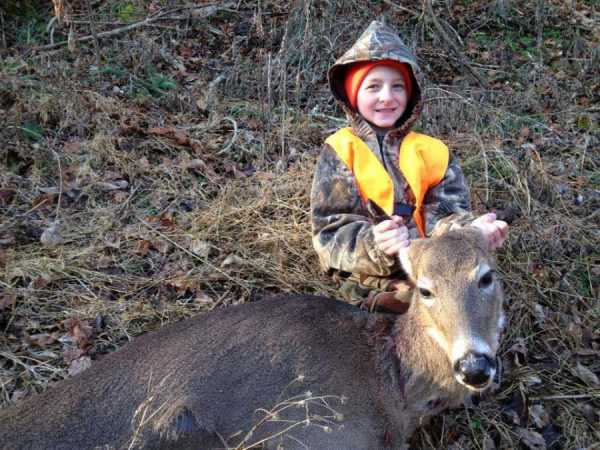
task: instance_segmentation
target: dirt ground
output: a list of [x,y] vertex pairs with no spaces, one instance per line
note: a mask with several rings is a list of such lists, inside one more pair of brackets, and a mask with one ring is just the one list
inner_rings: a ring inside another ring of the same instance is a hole
[[371,20],[384,17],[414,47],[428,82],[425,92],[428,102],[417,129],[443,139],[460,159],[472,190],[474,211],[495,210],[511,223],[509,242],[497,253],[508,300],[509,327],[500,354],[503,370],[498,386],[475,407],[445,412],[413,438],[413,448],[492,449],[600,449],[600,102],[600,3],[596,0],[457,0],[389,1],[328,0],[199,2],[167,0],[87,0],[62,2],[9,0],[0,4],[0,406],[4,406],[88,367],[138,334],[204,311],[245,302],[269,293],[314,293],[335,296],[335,286],[320,271],[311,245],[308,200],[313,167],[324,138],[345,121],[326,88],[326,68],[352,43]]

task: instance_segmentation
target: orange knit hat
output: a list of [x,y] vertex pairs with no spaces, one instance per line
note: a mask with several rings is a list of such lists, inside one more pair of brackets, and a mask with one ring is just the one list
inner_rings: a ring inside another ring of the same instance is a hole
[[363,81],[370,70],[377,66],[385,66],[393,68],[399,71],[403,77],[408,100],[410,99],[412,91],[412,79],[409,67],[406,63],[401,63],[394,60],[386,59],[388,60],[374,60],[357,62],[349,66],[346,71],[344,83],[345,93],[352,108],[356,110],[358,92]]

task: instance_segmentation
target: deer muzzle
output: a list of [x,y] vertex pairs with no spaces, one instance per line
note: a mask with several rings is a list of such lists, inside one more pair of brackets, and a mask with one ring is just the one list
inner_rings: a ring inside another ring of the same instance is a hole
[[486,355],[472,352],[469,352],[454,363],[454,370],[457,380],[469,388],[478,391],[483,390],[491,384],[496,371],[496,362]]

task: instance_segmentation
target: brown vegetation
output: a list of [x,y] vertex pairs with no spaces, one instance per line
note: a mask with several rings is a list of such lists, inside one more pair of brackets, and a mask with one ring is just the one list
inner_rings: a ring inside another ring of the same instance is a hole
[[319,273],[310,242],[308,199],[312,166],[324,137],[343,122],[327,90],[324,71],[374,17],[385,17],[413,44],[430,83],[426,91],[429,102],[419,126],[426,132],[444,139],[460,157],[472,187],[475,210],[496,209],[512,222],[510,241],[498,255],[507,290],[510,329],[501,352],[503,374],[492,401],[482,401],[478,407],[445,414],[413,440],[416,448],[594,448],[599,444],[600,376],[599,227],[600,187],[598,109],[600,46],[600,13],[597,0],[560,1],[460,0],[409,2],[308,1],[176,2],[161,0],[84,0],[73,5],[70,23],[46,27],[55,13],[51,1],[11,0],[0,5],[0,311],[0,401],[5,405],[83,368],[139,333],[202,311],[246,301],[269,292],[336,294],[331,282]]

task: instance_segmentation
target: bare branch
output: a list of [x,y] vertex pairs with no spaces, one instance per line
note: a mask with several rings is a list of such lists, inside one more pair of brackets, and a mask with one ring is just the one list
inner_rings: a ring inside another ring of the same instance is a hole
[[[98,33],[95,37],[93,34],[84,36],[77,38],[77,42],[85,42],[97,39],[102,39],[111,37],[122,34],[135,29],[147,26],[158,20],[170,19],[175,20],[188,19],[188,16],[181,16],[173,17],[172,14],[186,10],[191,11],[192,16],[205,18],[210,16],[221,10],[233,11],[228,8],[232,5],[228,3],[221,6],[215,5],[210,5],[199,8],[198,7],[188,8],[178,8],[172,9],[152,15],[141,21],[136,22],[123,27],[104,32]],[[50,50],[62,47],[67,45],[67,41],[64,41],[35,48],[35,50],[42,51]]]

